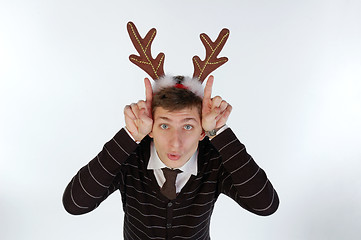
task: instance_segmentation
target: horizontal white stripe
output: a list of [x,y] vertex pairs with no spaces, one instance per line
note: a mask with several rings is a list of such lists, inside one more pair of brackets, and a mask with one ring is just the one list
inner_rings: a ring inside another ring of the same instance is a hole
[[133,186],[131,185],[127,185],[128,188],[132,188],[133,189],[138,193],[146,195],[151,197],[158,201],[163,202],[164,202],[164,201],[156,197],[156,196],[143,191],[141,191],[137,189]]
[[274,188],[273,190],[273,194],[271,202],[266,208],[260,209],[253,208],[253,210],[258,211],[266,211],[267,210],[273,205],[275,193]]
[[215,200],[213,198],[212,200],[205,203],[193,203],[188,205],[184,207],[176,208],[174,208],[174,211],[183,210],[188,208],[197,207],[203,207],[211,204],[212,206]]
[[248,196],[239,196],[239,198],[242,198],[247,199],[252,198],[256,196],[264,190],[266,186],[269,181],[268,178],[265,184],[261,189],[262,190],[260,190],[256,193],[252,195]]
[[211,209],[209,209],[205,212],[201,214],[197,215],[193,214],[186,214],[177,216],[173,216],[174,219],[187,217],[191,217],[198,218],[203,217],[203,216],[211,211],[213,211],[212,207]]
[[231,174],[232,174],[237,171],[238,171],[248,164],[248,162],[249,164],[252,158],[251,156],[250,159],[248,161],[238,168],[232,171]]
[[97,160],[98,162],[105,171],[110,175],[114,177],[117,175],[115,174],[110,173],[105,167],[104,167],[100,161],[98,154],[97,156]]
[[75,202],[72,191],[73,190],[73,186],[75,178],[75,176],[72,181],[72,183],[70,191],[71,198],[74,205],[79,208],[83,209],[87,209],[90,207],[85,207],[80,205]]
[[89,173],[96,183],[97,183],[101,186],[105,188],[108,188],[109,186],[104,185],[99,182],[93,175],[91,172],[89,164],[88,163],[87,168],[89,172]]
[[[129,223],[130,224],[136,229],[140,232],[141,232],[148,237],[146,238],[148,239],[164,239],[160,237],[151,237],[143,231],[136,226],[130,221],[128,221]],[[140,238],[130,229],[128,230],[132,231],[138,238],[139,240]]]
[[119,143],[114,139],[116,138],[112,138],[112,139],[124,153],[129,156],[130,155],[126,150],[125,152],[125,148],[124,150]]
[[[135,207],[128,204],[125,206],[128,208],[130,208],[134,210],[144,217],[152,217],[159,218],[163,220],[166,219],[166,218],[159,215],[153,214],[145,214],[140,211],[140,210]],[[128,213],[129,215],[129,212]]]
[[241,153],[245,148],[244,148],[240,150],[236,153],[223,162],[225,164],[226,163],[237,155]]
[[[166,209],[167,208],[163,208],[150,203],[144,203],[140,202],[137,198],[133,197],[134,196],[127,195],[127,198],[129,198],[134,200],[139,204],[143,206],[150,206],[158,209],[162,211],[165,211]],[[127,204],[129,204],[128,202]]]
[[236,186],[240,186],[245,184],[251,180],[257,175],[260,170],[260,168],[259,166],[255,174],[245,181],[241,183],[235,184],[232,185]]
[[236,141],[238,140],[236,139],[232,140],[231,142],[227,142],[229,143],[223,146],[223,147],[219,149],[219,153],[220,152],[226,147]]
[[[137,239],[141,240],[141,238],[137,236],[137,235],[130,227],[128,224],[124,224],[124,229],[128,228],[126,229],[130,230],[128,231],[127,231],[129,236],[130,236],[132,235],[128,232],[130,231],[135,237],[137,237]],[[131,239],[133,239],[133,237],[128,238]],[[128,221],[129,223],[129,220]]]
[[113,157],[105,146],[104,147],[104,148],[110,157],[120,166],[122,164],[120,163]]
[[[198,224],[196,225],[173,225],[172,228],[196,228],[203,224],[209,220],[209,215],[207,218]],[[208,213],[210,214],[213,212]]]
[[80,171],[78,174],[78,178],[80,185],[85,193],[89,196],[95,199],[99,199],[103,197],[101,196],[98,197],[91,194],[87,191],[86,190],[83,185],[81,181]]

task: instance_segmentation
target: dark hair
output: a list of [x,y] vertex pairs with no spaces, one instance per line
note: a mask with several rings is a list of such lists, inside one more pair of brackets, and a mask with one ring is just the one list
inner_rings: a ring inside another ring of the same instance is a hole
[[158,107],[161,107],[169,111],[173,111],[182,110],[182,109],[196,107],[201,117],[202,109],[202,98],[198,96],[190,90],[181,88],[171,87],[166,88],[162,89],[153,96],[152,105],[152,115],[154,116],[155,109]]

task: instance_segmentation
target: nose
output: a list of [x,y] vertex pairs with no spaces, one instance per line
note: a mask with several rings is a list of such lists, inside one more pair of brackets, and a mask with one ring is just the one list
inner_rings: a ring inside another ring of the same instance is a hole
[[176,130],[173,130],[169,140],[169,143],[172,148],[179,148],[182,144],[182,136],[180,132],[181,131]]

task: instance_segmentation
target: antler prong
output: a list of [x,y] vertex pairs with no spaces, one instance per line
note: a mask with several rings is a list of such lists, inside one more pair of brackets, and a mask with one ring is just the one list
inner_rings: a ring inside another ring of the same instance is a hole
[[209,37],[209,36],[204,33],[200,35],[201,42],[202,42],[206,50],[206,56],[204,62],[197,56],[193,57],[194,70],[193,77],[198,78],[200,82],[203,82],[208,75],[213,71],[223,64],[228,61],[227,57],[216,58],[224,46],[228,38],[229,34],[229,29],[222,29],[222,30],[214,43]]
[[151,28],[144,38],[141,37],[133,22],[128,22],[127,27],[129,35],[134,46],[139,54],[139,56],[132,54],[129,58],[131,62],[135,64],[146,72],[155,80],[159,79],[160,77],[164,75],[164,69],[163,69],[165,54],[160,52],[154,60],[151,53],[151,45],[156,35],[156,28]]

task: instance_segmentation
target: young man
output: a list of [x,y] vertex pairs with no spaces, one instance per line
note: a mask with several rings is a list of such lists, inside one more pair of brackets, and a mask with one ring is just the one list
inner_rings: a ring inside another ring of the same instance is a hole
[[148,79],[145,79],[146,99],[125,107],[124,112],[126,126],[122,129],[106,144],[100,153],[77,173],[68,185],[64,193],[63,202],[65,209],[72,214],[83,214],[93,210],[112,193],[119,189],[122,199],[124,214],[124,239],[209,239],[210,218],[217,198],[222,193],[232,198],[243,208],[258,215],[270,215],[277,210],[279,202],[277,194],[264,172],[254,161],[226,123],[232,109],[231,105],[218,96],[212,98],[213,75],[209,77],[204,89],[202,83],[212,71],[227,61],[227,58],[216,58],[229,36],[229,29],[223,29],[214,43],[207,35],[201,33],[201,38],[206,48],[206,58],[203,62],[196,55],[193,59],[195,70],[192,78],[166,76],[163,70],[164,54],[159,54],[155,60],[151,57],[150,47],[155,35],[155,29],[151,29],[144,39],[140,36],[134,24],[129,22],[127,26],[130,37],[140,56],[131,55],[129,59],[149,74],[156,81],[153,87]]
[[[225,125],[232,107],[219,96],[211,98],[213,79],[212,75],[205,86],[203,99],[187,89],[179,87],[167,87],[153,95],[152,88],[149,80],[145,78],[146,100],[126,106],[124,110],[126,127],[121,130],[106,144],[100,153],[77,173],[66,188],[63,198],[64,207],[70,214],[82,214],[92,211],[108,196],[118,188],[121,192],[124,214],[124,239],[209,239],[210,218],[216,201],[220,193],[226,194],[247,210],[259,215],[269,215],[277,210],[279,202],[278,197],[265,173],[255,162],[236,137],[230,128]],[[175,194],[169,196],[161,191],[166,181],[162,168],[177,169],[182,171],[176,175]]]

